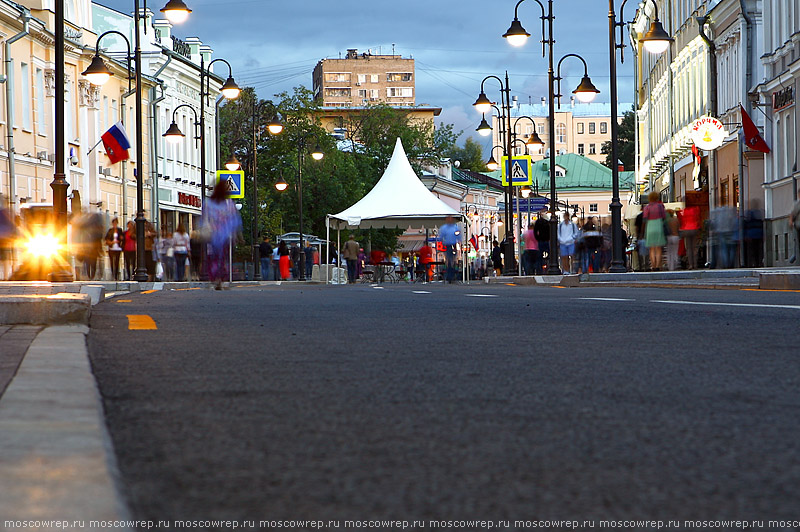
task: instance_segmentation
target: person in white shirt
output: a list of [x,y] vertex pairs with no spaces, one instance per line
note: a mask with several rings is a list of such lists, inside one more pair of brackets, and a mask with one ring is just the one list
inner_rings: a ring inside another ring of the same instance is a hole
[[558,226],[558,236],[560,251],[562,273],[568,273],[572,271],[571,266],[572,261],[575,251],[575,241],[578,233],[578,229],[576,225],[569,216],[569,213],[565,213],[563,221]]

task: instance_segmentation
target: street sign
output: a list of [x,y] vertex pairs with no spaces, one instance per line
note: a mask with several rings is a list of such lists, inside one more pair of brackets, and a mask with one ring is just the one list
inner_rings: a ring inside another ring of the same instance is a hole
[[219,170],[216,172],[217,182],[226,180],[227,184],[228,198],[235,199],[244,198],[244,171],[225,171]]
[[512,186],[532,185],[532,161],[531,156],[527,156],[515,156],[511,158],[509,172],[509,159],[506,155],[501,158],[501,174],[503,186],[508,186],[508,181],[507,176],[511,175],[511,182]]
[[[538,197],[534,198],[520,198],[519,203],[519,208],[520,212],[539,212],[548,207],[549,205],[549,199],[542,197]],[[514,203],[516,206],[516,199]]]

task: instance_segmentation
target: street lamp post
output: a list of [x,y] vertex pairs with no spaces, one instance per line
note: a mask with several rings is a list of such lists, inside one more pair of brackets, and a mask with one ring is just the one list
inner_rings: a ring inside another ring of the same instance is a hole
[[[612,229],[612,260],[609,269],[609,273],[625,273],[627,269],[624,258],[624,248],[626,243],[622,239],[622,206],[620,197],[619,184],[618,152],[619,148],[618,133],[617,70],[616,63],[616,50],[620,49],[620,59],[624,63],[624,52],[623,29],[625,25],[623,11],[627,0],[623,0],[620,9],[620,17],[623,21],[618,23],[616,19],[615,6],[615,0],[609,0],[609,50],[611,121],[612,201],[610,205]],[[647,34],[640,39],[650,53],[659,54],[664,52],[673,40],[665,31],[658,18],[658,5],[652,0],[655,11],[655,17]],[[619,26],[620,33],[619,44],[617,41],[616,30]]]
[[[501,121],[505,122],[504,127],[506,131],[505,140],[505,152],[508,158],[508,165],[510,170],[510,160],[512,151],[511,126],[511,119],[510,115],[511,103],[509,78],[506,71],[505,81],[494,75],[486,76],[481,82],[481,92],[473,105],[479,113],[485,114],[490,111],[494,104],[486,95],[484,89],[485,82],[490,79],[495,79],[500,83],[501,100],[500,105],[502,109],[500,116]],[[509,222],[506,226],[505,235],[505,274],[514,275],[514,257],[513,228]],[[513,190],[510,173],[508,171],[507,184],[504,191],[505,195],[505,213],[507,221],[512,219],[512,210]],[[481,134],[485,129],[482,123],[478,129]]]
[[[135,110],[137,206],[137,212],[135,220],[137,245],[136,250],[136,267],[133,279],[140,282],[148,281],[146,265],[145,242],[144,193],[143,184],[143,146],[142,123],[143,110],[142,95],[142,74],[140,25],[141,15],[139,7],[139,0],[134,0],[134,38],[135,42],[133,58],[135,65],[134,75],[136,89]],[[58,0],[56,4],[56,87],[56,121],[61,121],[60,127],[63,135],[63,86],[64,82],[63,71],[63,0]],[[83,73],[93,84],[100,85],[109,79],[111,74],[99,56],[99,43],[105,33],[97,40],[96,53],[89,68]],[[181,0],[171,0],[161,10],[173,24],[183,22],[191,11]],[[63,140],[56,145],[62,150],[61,156],[57,156],[57,160],[63,160]],[[130,41],[121,34],[128,46],[128,62],[130,62]],[[61,10],[61,29],[58,28],[59,10]],[[61,95],[57,92],[60,85],[62,91]],[[62,163],[61,176],[63,180],[63,161]],[[57,168],[56,176],[60,175]],[[60,37],[61,43],[57,42]],[[60,67],[62,72],[58,73]]]
[[[299,268],[299,281],[305,281],[305,253],[303,243],[304,234],[303,233],[303,214],[302,191],[302,169],[304,158],[304,153],[307,139],[313,136],[313,132],[297,137],[298,151],[298,180],[297,184],[299,219],[299,245],[300,249],[298,270]],[[317,144],[311,154],[313,159],[319,161],[325,156]],[[286,190],[287,185],[281,176],[281,180],[274,186],[280,191]]]
[[[555,118],[556,80],[560,85],[561,76],[556,77],[554,66],[554,26],[553,0],[547,0],[547,10],[540,0],[534,0],[541,8],[543,56],[548,56],[549,113],[548,120],[549,124],[550,178],[550,243],[548,255],[547,275],[561,275],[561,271],[558,256],[559,252],[557,234],[557,196],[555,171],[556,159]],[[518,9],[524,0],[519,0],[515,6],[514,18],[508,30],[503,36],[514,46],[522,46],[531,35],[522,26],[518,18]],[[579,86],[574,92],[580,101],[591,101],[589,94],[599,93],[588,78],[588,71],[585,75]],[[570,54],[559,61],[559,66],[565,58],[575,54]]]

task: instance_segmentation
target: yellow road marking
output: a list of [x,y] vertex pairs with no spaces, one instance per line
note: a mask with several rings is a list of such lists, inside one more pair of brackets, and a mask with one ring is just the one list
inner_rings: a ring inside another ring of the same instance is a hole
[[749,291],[770,292],[781,292],[800,293],[800,290],[791,290],[785,289],[787,290],[775,289],[764,289],[750,288],[741,289],[744,291]]
[[504,283],[508,286],[516,286],[516,283]]
[[553,285],[554,288],[567,288],[567,287],[559,285]]
[[191,288],[185,288],[175,289],[175,291],[182,291],[194,290],[198,290],[202,289],[198,287],[193,287]]
[[132,300],[126,299],[119,299],[121,300],[116,300],[117,303],[128,303],[132,302]]
[[145,290],[147,291],[142,291],[141,294],[150,294],[155,292],[159,292],[161,290]]
[[128,321],[128,330],[158,330],[155,321],[148,315],[127,315]]

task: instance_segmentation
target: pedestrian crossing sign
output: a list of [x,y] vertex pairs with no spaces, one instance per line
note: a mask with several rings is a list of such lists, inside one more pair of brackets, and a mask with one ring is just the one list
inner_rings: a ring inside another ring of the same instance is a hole
[[244,198],[244,171],[224,171],[220,170],[216,172],[217,182],[221,181],[225,181],[226,183],[228,194],[228,198],[233,199],[237,199]]
[[514,186],[532,185],[532,161],[531,156],[527,155],[524,156],[520,155],[512,157],[509,164],[509,157],[503,156],[501,160],[501,174],[503,187],[508,185],[508,175],[511,175],[511,185]]

